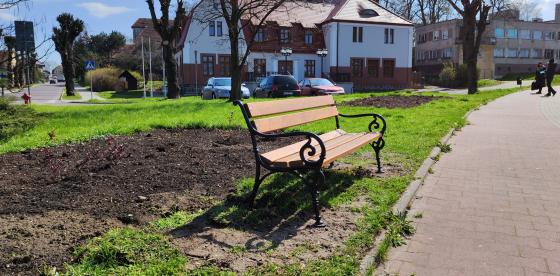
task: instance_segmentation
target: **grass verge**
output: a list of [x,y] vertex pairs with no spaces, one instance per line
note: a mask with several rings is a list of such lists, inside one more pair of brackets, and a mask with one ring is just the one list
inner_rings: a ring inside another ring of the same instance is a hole
[[82,98],[81,94],[79,92],[75,91],[75,95],[73,96],[69,96],[65,94],[67,93],[63,93],[61,99],[64,100],[70,101],[73,100],[81,100]]

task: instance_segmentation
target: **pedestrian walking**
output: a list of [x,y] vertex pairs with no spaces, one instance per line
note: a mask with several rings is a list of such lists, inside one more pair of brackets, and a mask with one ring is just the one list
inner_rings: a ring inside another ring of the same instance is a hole
[[539,91],[535,93],[537,94],[542,94],[542,89],[545,85],[546,77],[546,70],[544,65],[542,64],[544,63],[538,63],[537,68],[535,74],[535,88],[534,86],[533,90],[537,90]]
[[548,89],[548,93],[544,96],[554,96],[556,93],[557,92],[553,89],[552,84],[556,70],[556,66],[557,66],[554,62],[554,58],[550,59],[546,70],[546,84]]

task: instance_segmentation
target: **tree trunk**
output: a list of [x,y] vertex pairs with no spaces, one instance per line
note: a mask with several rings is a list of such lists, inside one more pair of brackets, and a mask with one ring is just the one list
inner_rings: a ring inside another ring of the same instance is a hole
[[478,89],[477,84],[478,77],[477,74],[477,58],[478,54],[475,48],[475,39],[476,21],[476,17],[465,15],[463,21],[463,53],[463,64],[467,64],[467,81],[468,93],[472,94],[476,93]]
[[178,85],[177,74],[177,64],[175,58],[175,51],[171,45],[162,45],[164,54],[163,52],[164,57],[167,76],[166,75],[167,81],[167,95],[168,99],[180,99],[180,89]]
[[65,79],[66,96],[73,96],[75,95],[74,91],[75,91],[73,78],[74,78],[73,56],[73,51],[72,46],[74,45],[68,45],[67,43],[66,48],[65,55],[61,55],[62,62],[63,66],[63,72]]

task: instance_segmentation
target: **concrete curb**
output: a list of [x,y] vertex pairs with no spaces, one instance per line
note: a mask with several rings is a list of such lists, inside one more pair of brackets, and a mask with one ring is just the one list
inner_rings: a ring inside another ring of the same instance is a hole
[[[424,161],[420,168],[415,172],[415,179],[409,184],[407,188],[402,194],[399,200],[395,204],[392,209],[395,214],[407,212],[421,186],[422,186],[425,179],[427,177],[432,166],[436,163],[435,159],[441,152],[441,148],[436,146],[432,150],[429,156]],[[366,255],[362,260],[360,264],[360,275],[367,275],[368,268],[374,266],[376,253],[381,243],[385,237],[386,232],[384,229],[377,237],[374,242],[374,246]],[[453,128],[439,141],[443,145],[447,144],[455,132],[455,128]],[[477,111],[480,106],[472,110],[471,110],[464,115],[462,119],[467,119],[476,109]],[[375,272],[378,269],[374,269]]]

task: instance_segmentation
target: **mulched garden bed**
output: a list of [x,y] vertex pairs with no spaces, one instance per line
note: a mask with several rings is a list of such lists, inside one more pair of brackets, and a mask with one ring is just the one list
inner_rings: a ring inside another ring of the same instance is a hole
[[[251,150],[250,138],[247,131],[194,129],[190,130],[158,130],[153,132],[95,140],[87,143],[61,146],[51,148],[0,155],[0,274],[36,274],[46,265],[59,267],[70,260],[71,250],[82,241],[101,234],[109,228],[150,221],[175,209],[196,210],[207,208],[213,204],[211,199],[221,200],[235,188],[235,180],[254,175],[254,156]],[[270,143],[264,142],[264,151]]]
[[360,99],[344,102],[344,105],[355,106],[371,106],[381,108],[410,108],[422,105],[428,103],[432,101],[441,99],[446,97],[438,96],[419,96],[415,95],[411,96],[387,95],[389,96],[376,96]]
[[[225,199],[230,200],[239,179],[254,176],[254,155],[247,130],[178,129],[174,130],[158,130],[148,133],[103,138],[84,143],[0,155],[0,274],[37,275],[47,266],[62,269],[63,264],[71,262],[72,250],[90,238],[101,235],[111,228],[130,225],[140,226],[178,210],[193,212],[216,209],[215,203]],[[323,217],[329,224],[328,229],[309,228],[311,214],[295,213],[290,218],[270,217],[272,228],[259,229],[252,226],[224,227],[211,223],[205,215],[192,223],[169,233],[183,253],[192,259],[189,263],[194,266],[209,263],[241,272],[269,261],[280,264],[296,261],[306,262],[327,256],[342,244],[355,229],[355,220],[361,215],[352,210],[365,203],[360,200],[357,205],[323,210]],[[259,144],[263,152],[295,141],[264,141]],[[402,174],[402,167],[386,164],[387,173],[383,177]],[[357,170],[355,177],[373,177],[373,172]],[[350,185],[352,181],[345,175],[338,176],[343,185]],[[233,249],[243,245],[247,251],[241,255]],[[266,244],[273,244],[274,253],[264,250]],[[265,213],[269,207],[256,206]],[[299,253],[302,248],[307,248],[305,254]],[[373,170],[373,156],[368,156],[371,162]],[[341,166],[343,170],[352,169]]]

